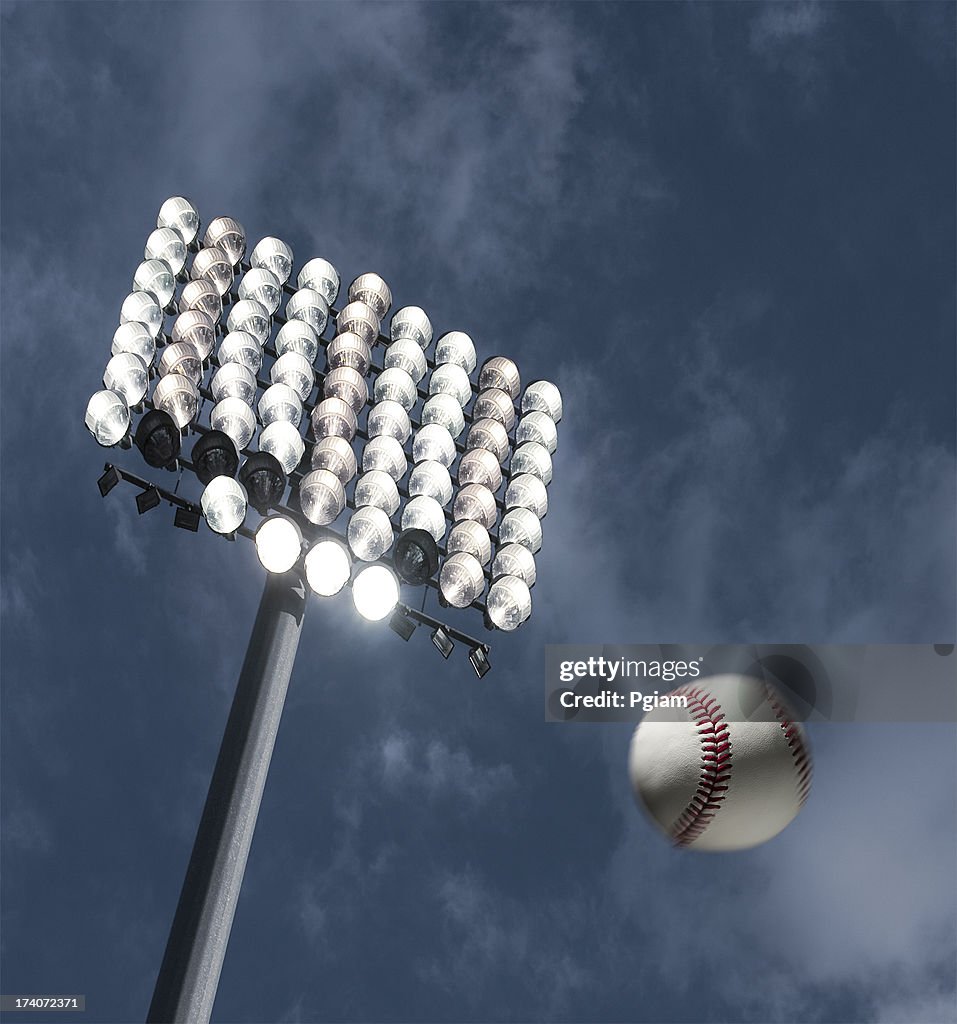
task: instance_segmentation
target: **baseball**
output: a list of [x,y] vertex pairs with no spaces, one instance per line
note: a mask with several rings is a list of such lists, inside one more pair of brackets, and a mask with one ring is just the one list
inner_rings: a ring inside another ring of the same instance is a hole
[[629,773],[634,793],[654,822],[677,846],[705,851],[727,851],[751,848],[777,835],[794,819],[808,795],[813,767],[804,727],[794,720],[780,696],[761,680],[739,675],[718,675],[697,680],[672,691],[688,700],[685,708],[655,708],[648,712],[634,732],[629,753]]

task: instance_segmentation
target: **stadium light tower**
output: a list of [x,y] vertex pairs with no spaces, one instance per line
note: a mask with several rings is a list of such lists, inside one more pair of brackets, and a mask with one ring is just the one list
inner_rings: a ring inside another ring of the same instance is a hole
[[[202,520],[215,535],[252,539],[267,576],[149,1011],[149,1022],[209,1021],[310,591],[323,600],[349,589],[357,612],[370,621],[384,620],[405,641],[423,624],[444,659],[462,643],[479,678],[490,670],[489,645],[424,612],[431,589],[442,609],[476,609],[488,630],[512,631],[528,620],[562,404],[557,386],[539,379],[522,390],[518,368],[510,358],[493,355],[478,368],[472,338],[457,329],[439,336],[431,356],[434,329],[425,310],[409,304],[393,312],[386,335],[381,328],[392,306],[392,291],[377,273],[356,276],[339,308],[340,275],[328,260],[313,257],[302,265],[292,287],[293,252],[280,238],[264,237],[246,257],[246,231],[231,217],[215,217],[202,236],[198,210],[188,199],[174,196],[163,203],[120,314],[102,384],[87,405],[85,424],[101,446],[138,451],[149,467],[179,474],[173,491],[110,462],[97,482],[104,498],[120,481],[133,485],[140,514],[166,503],[175,508],[174,526],[196,532]],[[419,608],[401,602],[403,588],[423,591]]]

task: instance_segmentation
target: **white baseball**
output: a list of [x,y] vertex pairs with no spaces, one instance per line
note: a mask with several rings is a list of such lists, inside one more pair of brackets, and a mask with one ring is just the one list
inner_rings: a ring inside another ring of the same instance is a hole
[[780,696],[759,679],[736,675],[718,675],[697,680],[672,691],[689,699],[686,709],[653,707],[635,730],[629,751],[629,771],[633,790],[655,823],[677,846],[710,851],[740,850],[755,846],[777,835],[794,819],[808,795],[813,767],[804,727],[791,716]]

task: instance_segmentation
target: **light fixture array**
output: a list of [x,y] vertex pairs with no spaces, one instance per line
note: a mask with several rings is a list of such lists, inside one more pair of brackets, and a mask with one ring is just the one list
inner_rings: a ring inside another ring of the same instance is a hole
[[[191,469],[204,487],[199,504],[180,503],[175,525],[195,531],[201,514],[212,531],[231,538],[244,528],[250,506],[263,518],[253,536],[266,570],[283,573],[299,563],[313,592],[329,597],[350,582],[358,610],[368,618],[385,619],[407,640],[414,626],[399,604],[399,584],[437,586],[442,605],[482,610],[487,627],[512,631],[528,618],[550,482],[563,401],[556,385],[540,379],[521,390],[519,371],[512,359],[493,355],[478,368],[473,340],[461,331],[446,332],[434,343],[430,317],[417,305],[398,308],[382,331],[393,301],[389,286],[377,274],[361,273],[348,288],[347,302],[337,311],[340,275],[329,261],[314,257],[301,267],[292,287],[293,250],[278,238],[262,238],[245,263],[246,239],[241,223],[222,216],[211,221],[200,241],[200,215],[189,200],[175,196],[163,204],[121,311],[103,381],[87,407],[86,426],[104,447],[137,447],[150,467]],[[147,484],[136,500],[141,513],[160,503],[159,490]],[[431,640],[446,658],[453,647],[447,628],[438,624]],[[487,645],[478,644],[469,656],[479,676],[488,670]],[[117,482],[112,469],[99,481],[103,495]],[[183,438],[194,437],[189,460],[182,453]]]

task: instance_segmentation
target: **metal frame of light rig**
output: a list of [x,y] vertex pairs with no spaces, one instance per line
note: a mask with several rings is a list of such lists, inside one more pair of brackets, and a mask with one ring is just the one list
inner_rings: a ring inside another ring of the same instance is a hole
[[[358,610],[368,618],[383,619],[406,641],[419,623],[431,629],[431,640],[444,659],[461,642],[479,678],[489,672],[489,645],[424,612],[429,587],[437,591],[440,606],[477,609],[487,629],[514,629],[528,619],[557,434],[562,398],[554,384],[536,380],[521,393],[518,368],[505,356],[487,358],[473,380],[477,357],[470,337],[456,330],[440,336],[431,357],[432,325],[420,307],[405,306],[393,313],[388,337],[381,328],[393,302],[389,286],[376,274],[360,274],[348,288],[348,303],[336,307],[340,281],[335,267],[319,257],[304,263],[292,288],[293,254],[289,246],[270,235],[257,243],[247,262],[245,230],[232,218],[214,218],[200,243],[200,216],[190,201],[176,196],[164,202],[122,310],[103,384],[87,406],[86,425],[102,447],[138,448],[149,465],[179,473],[173,491],[108,462],[97,484],[104,497],[120,482],[132,485],[141,515],[165,502],[175,508],[174,525],[195,532],[201,520],[230,541],[239,536],[255,541],[267,578],[147,1020],[207,1022],[210,1015],[298,641],[309,581],[315,592],[330,596],[350,586]],[[339,576],[312,580],[308,554],[327,539],[336,542]],[[421,609],[398,600],[402,586],[424,586]],[[206,487],[198,502],[180,493],[180,484],[194,477]],[[352,511],[345,534],[332,527],[348,507]],[[246,524],[250,506],[263,517],[255,531]],[[388,594],[370,587],[372,565]],[[195,439],[188,459],[181,444],[191,434]],[[320,354],[330,363],[323,373],[314,368]],[[308,445],[312,471],[302,472]],[[399,442],[369,442],[380,434]],[[311,424],[302,436],[302,412]]]

